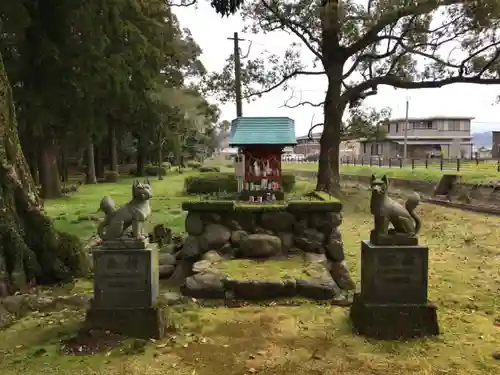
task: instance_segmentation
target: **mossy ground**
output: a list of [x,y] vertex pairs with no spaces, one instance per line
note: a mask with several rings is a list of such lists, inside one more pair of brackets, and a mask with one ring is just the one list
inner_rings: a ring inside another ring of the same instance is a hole
[[[500,285],[500,218],[465,212],[424,204],[417,211],[423,219],[421,242],[430,248],[429,280],[430,298],[439,306],[438,314],[442,335],[437,338],[403,342],[387,342],[367,340],[352,333],[348,318],[348,310],[344,308],[307,303],[294,307],[269,307],[249,306],[237,309],[200,307],[194,303],[170,309],[169,313],[178,327],[177,333],[163,340],[146,343],[143,351],[128,350],[137,346],[133,340],[114,350],[90,356],[70,356],[59,354],[59,342],[77,330],[83,318],[84,310],[68,307],[51,312],[32,313],[0,333],[0,371],[2,375],[25,374],[73,374],[131,375],[148,374],[197,375],[272,374],[328,374],[359,375],[363,374],[424,375],[491,375],[500,373],[499,362],[491,359],[491,353],[500,350],[500,328],[494,326],[494,320],[499,314],[500,296],[498,292]],[[120,204],[130,197],[130,180],[114,185],[87,186],[71,198],[47,202],[47,210],[52,217],[56,217],[58,229],[69,230],[83,238],[90,236],[97,223],[93,220],[76,220],[80,217],[94,214],[101,196],[109,194]],[[368,193],[357,189],[346,189],[344,193],[344,222],[341,227],[345,244],[347,262],[355,280],[359,281],[359,240],[367,238],[373,222],[368,213]],[[179,207],[181,202],[182,176],[171,176],[153,183],[154,193],[152,223],[164,223],[176,230],[182,229],[184,216]],[[81,282],[49,290],[55,294],[91,293],[90,281]],[[296,194],[311,191],[315,182],[299,182]]]
[[258,261],[243,259],[227,260],[217,263],[212,267],[218,272],[229,277],[234,280],[243,281],[259,280],[266,281],[279,281],[285,279],[309,279],[310,277],[307,272],[308,268],[301,257],[297,256],[289,259],[279,260],[272,260]]

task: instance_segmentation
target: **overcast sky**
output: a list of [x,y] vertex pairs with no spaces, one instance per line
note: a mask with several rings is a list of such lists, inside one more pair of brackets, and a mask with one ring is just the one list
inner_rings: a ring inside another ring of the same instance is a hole
[[[472,131],[500,130],[500,105],[494,105],[496,95],[500,93],[500,85],[485,86],[458,84],[438,89],[426,89],[406,91],[384,86],[379,89],[379,94],[364,101],[364,105],[380,109],[387,107],[392,108],[392,117],[405,117],[405,100],[409,97],[409,117],[442,116],[473,116]],[[233,47],[232,41],[226,39],[236,32],[240,32],[240,37],[248,40],[240,43],[243,55],[247,53],[251,41],[249,58],[264,55],[268,52],[281,54],[293,39],[282,33],[263,35],[245,34],[241,33],[244,24],[241,18],[237,15],[221,19],[210,6],[208,2],[203,1],[196,7],[174,8],[182,27],[189,28],[203,51],[201,59],[208,71],[220,71],[224,65],[225,59],[232,53]],[[307,133],[311,121],[322,122],[322,109],[305,106],[294,109],[281,107],[291,94],[278,89],[253,102],[243,104],[243,116],[288,116],[295,120],[297,136]],[[289,104],[295,104],[301,95],[303,100],[321,103],[326,87],[324,76],[314,77],[308,76],[296,79],[292,84],[297,100],[292,100]],[[219,106],[222,110],[222,119],[231,120],[237,116],[234,102]]]

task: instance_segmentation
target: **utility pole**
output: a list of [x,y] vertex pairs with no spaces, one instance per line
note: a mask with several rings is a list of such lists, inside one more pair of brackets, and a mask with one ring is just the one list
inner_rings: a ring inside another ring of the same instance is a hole
[[235,85],[236,107],[237,117],[242,117],[242,104],[241,81],[241,65],[240,56],[239,41],[245,41],[245,39],[238,39],[238,33],[234,31],[233,38],[226,38],[234,41],[234,56],[235,78]]
[[409,112],[409,98],[407,95],[406,100],[405,120],[404,135],[404,158],[403,163],[406,163],[407,157],[407,141],[409,122],[409,118],[408,120]]

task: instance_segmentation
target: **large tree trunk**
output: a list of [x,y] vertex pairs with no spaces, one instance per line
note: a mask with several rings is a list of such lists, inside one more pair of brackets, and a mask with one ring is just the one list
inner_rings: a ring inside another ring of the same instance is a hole
[[324,121],[323,132],[320,141],[320,147],[319,164],[317,182],[317,190],[324,191],[330,193],[336,193],[340,191],[339,149],[340,149],[342,118],[345,108],[345,104],[340,103],[340,88],[334,83],[329,83],[324,108]]
[[139,135],[137,137],[138,142],[137,143],[137,150],[136,171],[136,176],[139,177],[143,177],[145,174],[145,170],[146,148],[144,143],[144,138]]
[[97,182],[95,164],[94,149],[94,145],[91,137],[90,136],[87,142],[87,153],[86,151],[87,160],[86,183],[89,184],[96,184]]
[[341,98],[343,69],[345,61],[339,39],[340,31],[340,26],[338,14],[338,1],[327,1],[321,10],[322,26],[322,49],[324,57],[324,67],[328,77],[328,87],[325,99],[324,110],[323,132],[320,142],[320,148],[319,165],[317,183],[317,190],[324,191],[330,193],[336,193],[340,191],[339,155],[342,120],[343,113],[346,107],[346,102]]
[[94,158],[96,174],[97,179],[101,179],[104,178],[105,168],[105,166],[103,162],[103,154],[102,143],[95,145],[94,152]]
[[40,200],[26,161],[21,149],[18,134],[11,88],[8,81],[0,54],[0,294],[6,294],[25,289],[29,283],[49,283],[65,281],[86,271],[86,260],[79,240],[75,237],[55,230],[50,219],[44,215],[42,204]]
[[41,188],[41,196],[46,199],[61,197],[61,187],[58,163],[58,153],[54,143],[52,140],[44,140],[40,146],[39,163],[39,176]]
[[110,170],[114,172],[118,172],[118,159],[117,148],[116,131],[115,126],[113,122],[115,119],[114,118],[110,118],[108,128],[109,146],[110,166]]

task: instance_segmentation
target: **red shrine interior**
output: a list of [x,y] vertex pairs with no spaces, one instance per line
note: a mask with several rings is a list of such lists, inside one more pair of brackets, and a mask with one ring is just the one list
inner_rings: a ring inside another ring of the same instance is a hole
[[250,146],[245,146],[243,152],[245,156],[245,173],[244,182],[258,182],[264,179],[276,182],[281,186],[282,175],[281,170],[281,156],[284,146],[278,145],[254,145]]

